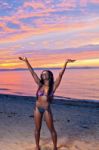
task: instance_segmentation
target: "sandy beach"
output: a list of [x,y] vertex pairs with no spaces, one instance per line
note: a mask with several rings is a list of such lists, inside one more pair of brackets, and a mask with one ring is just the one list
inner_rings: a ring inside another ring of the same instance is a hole
[[[54,124],[57,132],[58,138],[58,149],[61,150],[99,150],[99,102],[95,102],[87,101],[87,102],[79,100],[68,99],[68,98],[64,100],[60,98],[54,98],[54,100],[51,106],[52,111],[54,120]],[[35,103],[36,98],[34,97],[22,96],[10,95],[0,94],[0,150],[35,150],[34,128],[34,122],[33,111]],[[41,132],[41,136],[40,140],[41,150],[52,150],[52,146],[53,147],[50,133],[43,118],[43,120]]]

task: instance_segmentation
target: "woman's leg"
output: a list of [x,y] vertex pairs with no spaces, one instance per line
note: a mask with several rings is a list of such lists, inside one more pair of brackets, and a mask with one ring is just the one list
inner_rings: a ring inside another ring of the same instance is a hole
[[39,112],[38,108],[36,106],[34,110],[34,114],[35,128],[35,134],[36,146],[37,150],[40,150],[39,142],[40,138],[40,133],[42,122],[42,118],[43,114]]
[[52,138],[54,147],[54,150],[57,150],[57,134],[55,130],[53,122],[53,118],[51,110],[46,110],[44,113],[45,120],[48,127],[51,133]]

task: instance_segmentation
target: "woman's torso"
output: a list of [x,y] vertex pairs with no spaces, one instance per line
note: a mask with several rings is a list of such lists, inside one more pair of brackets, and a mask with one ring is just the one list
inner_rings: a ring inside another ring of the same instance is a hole
[[51,95],[48,94],[49,88],[48,86],[44,87],[46,86],[43,86],[39,88],[37,92],[37,97],[36,106],[41,107],[47,108],[50,104],[51,100],[52,102],[53,96],[53,91],[49,94]]

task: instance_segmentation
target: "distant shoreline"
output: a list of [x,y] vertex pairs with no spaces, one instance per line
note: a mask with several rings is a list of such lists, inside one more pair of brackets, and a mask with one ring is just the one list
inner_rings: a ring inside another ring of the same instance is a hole
[[[0,71],[25,71],[29,69],[26,68],[16,68],[12,69],[0,69]],[[67,67],[67,69],[99,69],[99,67]],[[40,70],[49,69],[56,70],[57,69],[61,69],[61,67],[57,67],[55,68],[49,67],[51,68],[32,68],[35,70]]]

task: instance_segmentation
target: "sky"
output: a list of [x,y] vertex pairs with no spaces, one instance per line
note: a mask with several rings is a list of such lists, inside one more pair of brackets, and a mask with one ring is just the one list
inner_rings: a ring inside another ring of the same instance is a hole
[[23,56],[27,57],[33,68],[34,67],[62,67],[66,60],[72,58],[77,60],[73,63],[67,65],[71,67],[86,66],[99,66],[99,0],[0,0],[0,69],[5,68],[26,68],[26,65],[22,61],[18,59],[19,56]]

